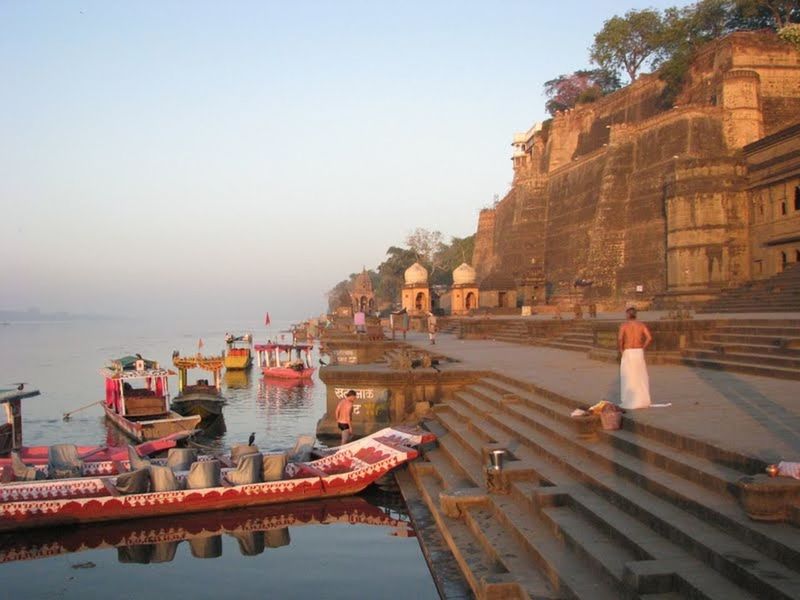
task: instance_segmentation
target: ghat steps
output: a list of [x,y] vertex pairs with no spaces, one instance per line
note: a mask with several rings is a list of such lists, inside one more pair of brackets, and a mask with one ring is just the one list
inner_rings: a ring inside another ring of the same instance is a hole
[[594,342],[594,336],[591,322],[580,319],[576,319],[570,324],[569,328],[558,337],[547,342],[546,345],[550,347],[581,352],[588,352],[592,349]]
[[[470,587],[478,598],[699,598],[800,598],[800,534],[789,524],[765,524],[751,521],[739,507],[736,497],[736,479],[762,467],[757,461],[680,438],[676,434],[624,419],[621,431],[599,431],[595,440],[579,439],[569,414],[575,403],[498,374],[458,392],[452,400],[438,406],[430,428],[438,434],[438,445],[410,467],[410,475]],[[510,481],[509,494],[488,493],[484,470],[489,451],[500,448],[510,452],[504,470]]]
[[738,323],[732,321],[719,325],[704,335],[700,341],[682,351],[681,363],[691,366],[723,370],[790,379],[800,379],[800,321],[792,320],[749,320]]
[[787,312],[800,311],[800,264],[793,263],[786,266],[782,272],[766,279],[747,283],[739,287],[723,290],[718,297],[704,304],[697,312],[704,313],[738,313],[761,312]]

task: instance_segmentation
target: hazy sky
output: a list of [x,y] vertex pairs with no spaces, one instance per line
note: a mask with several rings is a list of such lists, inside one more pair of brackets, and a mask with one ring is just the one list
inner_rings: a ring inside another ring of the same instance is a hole
[[351,272],[380,264],[389,245],[399,245],[415,227],[441,230],[447,237],[473,234],[479,210],[507,190],[511,177],[511,135],[544,118],[542,85],[547,79],[588,66],[587,49],[605,19],[631,8],[662,7],[686,2],[609,1],[371,2],[37,2],[0,0],[0,307],[118,314],[244,318],[270,311],[274,318],[298,319],[324,309],[324,292]]

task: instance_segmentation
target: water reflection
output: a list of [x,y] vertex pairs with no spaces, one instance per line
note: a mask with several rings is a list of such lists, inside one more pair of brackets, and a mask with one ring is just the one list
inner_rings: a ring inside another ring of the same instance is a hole
[[323,500],[301,503],[157,518],[66,528],[36,530],[0,536],[0,563],[34,560],[98,549],[116,549],[118,563],[156,564],[173,561],[181,543],[186,542],[192,557],[201,559],[222,557],[224,535],[235,539],[241,556],[257,556],[267,549],[284,547],[291,543],[290,528],[318,525],[368,525],[389,528],[389,534],[402,537],[414,536],[407,515],[398,503],[386,502],[384,495],[380,505],[363,497]]
[[249,389],[251,384],[251,375],[250,370],[229,370],[224,372],[223,383],[228,390],[239,389]]

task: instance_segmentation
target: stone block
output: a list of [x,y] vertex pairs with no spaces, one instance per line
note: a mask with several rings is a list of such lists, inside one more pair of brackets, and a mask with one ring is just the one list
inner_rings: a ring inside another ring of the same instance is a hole
[[759,521],[785,521],[796,515],[795,507],[800,505],[800,480],[786,477],[770,477],[764,474],[744,477],[738,481],[739,493],[739,498],[744,510],[751,519]]
[[439,494],[440,511],[447,516],[453,518],[460,518],[462,514],[462,507],[474,504],[484,504],[488,502],[486,492],[481,488],[460,488],[462,489],[441,491]]

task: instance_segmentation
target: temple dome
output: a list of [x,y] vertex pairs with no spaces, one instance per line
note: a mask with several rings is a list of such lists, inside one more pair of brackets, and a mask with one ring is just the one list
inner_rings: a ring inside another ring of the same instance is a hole
[[452,276],[454,285],[465,285],[474,284],[476,281],[476,271],[468,264],[464,262],[453,271]]
[[418,262],[416,262],[405,271],[404,275],[405,285],[427,285],[428,281],[428,271]]
[[353,287],[354,292],[367,293],[372,293],[373,289],[372,282],[368,273],[364,267],[362,272],[356,277],[354,282]]

